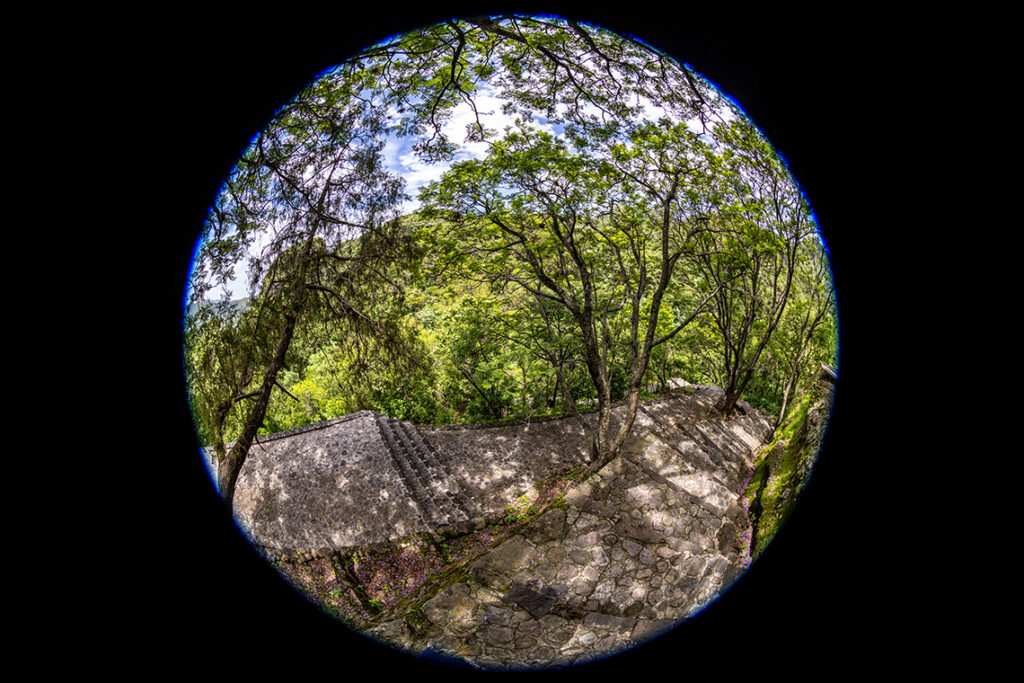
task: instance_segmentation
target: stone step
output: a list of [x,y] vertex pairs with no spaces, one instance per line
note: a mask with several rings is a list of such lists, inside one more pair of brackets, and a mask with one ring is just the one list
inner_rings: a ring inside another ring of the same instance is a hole
[[751,449],[736,436],[728,426],[720,422],[714,421],[704,427],[713,433],[720,436],[720,444],[727,457],[734,462],[739,463],[744,462],[749,454]]
[[376,415],[376,422],[383,440],[395,464],[401,479],[419,508],[424,518],[435,524],[444,518],[424,484],[420,475],[409,461],[403,447],[398,441],[384,416]]
[[716,446],[721,456],[717,469],[713,471],[715,476],[725,481],[730,488],[735,487],[745,478],[752,463],[752,457],[756,449],[739,437],[728,424],[714,422],[706,425],[694,425],[695,429],[701,433],[705,438]]
[[468,519],[481,515],[482,511],[478,503],[466,495],[462,487],[451,473],[446,464],[449,458],[438,454],[433,446],[423,438],[416,426],[408,422],[402,422],[402,427],[410,441],[421,455],[434,471],[441,473],[439,480],[446,494]]
[[408,482],[408,487],[428,523],[436,529],[450,527],[467,521],[469,516],[454,500],[448,489],[458,487],[446,468],[433,467],[410,436],[407,428],[402,421],[379,415],[376,420],[384,441],[404,480]]
[[450,473],[445,465],[439,461],[432,449],[425,442],[422,437],[412,424],[405,421],[394,421],[394,425],[400,435],[404,438],[411,448],[428,468],[434,473],[435,478],[448,493],[457,489],[457,485],[452,478]]
[[[699,473],[704,486],[710,486],[718,497],[734,497],[732,490],[739,473],[739,466],[729,457],[724,456],[723,451],[698,425],[684,421],[668,424],[641,406],[641,410],[652,420],[654,435],[672,448],[679,456],[682,462],[690,468],[694,474]],[[693,448],[679,447],[682,439],[693,444]]]
[[409,425],[403,421],[391,418],[388,423],[398,441],[402,444],[402,448],[420,475],[425,488],[429,491],[434,503],[443,513],[448,524],[458,521],[464,521],[465,515],[453,501],[449,491],[457,489],[457,484],[448,472],[446,468],[430,463],[423,453],[423,449],[418,446],[408,432]]
[[[690,434],[685,427],[678,424],[666,424],[654,414],[640,406],[639,410],[645,414],[653,422],[655,435],[675,450],[686,465],[697,471],[710,471],[714,469],[714,463],[706,452],[706,443]],[[682,439],[693,442],[697,447],[696,449],[688,449],[678,448],[677,442]]]
[[386,418],[385,423],[392,440],[397,446],[403,456],[409,464],[415,471],[421,483],[427,488],[433,488],[435,478],[422,460],[411,449],[399,427],[398,421],[391,418]]

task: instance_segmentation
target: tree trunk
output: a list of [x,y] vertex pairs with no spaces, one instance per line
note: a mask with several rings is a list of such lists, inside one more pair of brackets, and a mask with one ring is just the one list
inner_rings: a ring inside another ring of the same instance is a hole
[[782,400],[778,418],[776,422],[777,425],[781,424],[787,408],[789,394],[793,387],[798,370],[803,356],[806,350],[807,346],[805,345],[801,347],[794,363],[782,393]]
[[588,475],[594,473],[610,461],[613,457],[608,440],[610,428],[610,420],[611,408],[610,401],[599,399],[598,416],[598,422],[591,439],[590,454],[590,461],[587,472]]
[[501,405],[493,402],[486,392],[477,383],[472,377],[472,373],[468,371],[461,365],[455,363],[455,366],[477,392],[484,401],[495,420],[500,420],[502,416]]
[[595,436],[594,442],[597,446],[592,446],[592,459],[587,471],[587,475],[595,473],[617,457],[630,433],[636,416],[640,401],[640,391],[639,387],[633,387],[630,392],[623,421],[614,439],[609,439],[610,433],[610,401],[607,405],[607,410],[602,406],[601,413],[602,419],[599,423],[599,434]]
[[730,416],[735,407],[736,403],[740,397],[740,392],[736,391],[726,392],[718,404],[719,412],[725,417]]
[[525,365],[520,365],[522,377],[521,404],[521,408],[524,413],[528,411],[532,412],[532,405],[528,406],[527,395],[527,374]]
[[760,354],[762,346],[758,350],[750,364],[746,368],[740,381],[731,381],[728,389],[721,402],[721,412],[724,417],[730,417],[736,405],[752,376],[756,361]]
[[222,498],[231,506],[239,473],[256,435],[264,420],[272,391],[276,384],[278,374],[284,365],[285,357],[289,348],[299,315],[298,310],[285,314],[285,325],[273,358],[268,368],[255,403],[247,419],[241,434],[231,449],[218,465],[218,489]]

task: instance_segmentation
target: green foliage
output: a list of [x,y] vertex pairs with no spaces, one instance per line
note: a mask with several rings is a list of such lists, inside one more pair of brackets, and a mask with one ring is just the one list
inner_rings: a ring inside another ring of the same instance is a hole
[[[445,424],[537,417],[663,391],[673,378],[718,385],[769,413],[786,415],[746,491],[759,528],[752,551],[758,553],[790,506],[808,460],[804,437],[819,362],[836,363],[838,324],[828,262],[809,206],[780,158],[749,120],[699,76],[632,39],[552,16],[455,19],[390,38],[325,73],[282,109],[244,152],[208,213],[192,277],[184,356],[190,403],[201,440],[223,458],[226,443],[237,439],[238,467],[252,431],[279,432],[367,409],[419,423]],[[372,612],[388,610],[428,577],[475,554],[551,505],[565,507],[564,492],[588,474],[582,466],[536,483],[537,497],[517,499],[484,529],[441,541],[436,548],[401,549],[355,560]],[[384,150],[390,134],[409,138],[420,163],[458,160],[420,192],[421,212],[398,216],[406,182],[387,166]],[[297,580],[322,603],[360,624],[371,617],[359,601],[308,568],[295,568]],[[212,290],[247,274],[250,296],[245,306],[216,308],[206,301]],[[446,125],[464,103],[475,113],[463,138],[487,150],[480,158],[465,158]],[[506,132],[482,126],[479,95],[486,89],[516,121]],[[414,625],[428,622],[415,606],[407,613]],[[661,110],[651,119],[648,103]]]
[[[652,55],[643,45],[588,26],[551,18],[517,17],[452,21],[393,37],[324,74],[278,113],[243,155],[208,215],[194,279],[193,304],[238,273],[257,243],[267,247],[248,264],[252,298],[244,314],[227,319],[201,312],[186,323],[186,368],[192,405],[202,442],[215,445],[238,437],[290,314],[296,316],[294,335],[261,423],[263,433],[291,429],[366,408],[421,423],[476,422],[563,412],[567,401],[590,406],[600,395],[600,373],[614,402],[638,384],[646,398],[676,378],[734,387],[741,370],[750,370],[743,397],[773,415],[809,385],[820,361],[835,363],[836,320],[825,255],[814,238],[809,210],[779,157],[752,125],[697,74]],[[457,144],[441,130],[455,107],[475,99],[486,85],[518,121],[505,133],[470,123],[465,140],[490,143],[485,157],[458,161],[421,192],[422,211],[395,219],[404,183],[384,166],[381,147],[388,132],[415,138],[414,150],[424,162],[452,158]],[[668,116],[646,119],[638,97],[659,104]],[[562,136],[535,127],[538,117],[561,125]],[[647,330],[658,343],[643,356]],[[663,291],[656,287],[663,269],[669,281]],[[720,285],[716,299],[702,303]]]

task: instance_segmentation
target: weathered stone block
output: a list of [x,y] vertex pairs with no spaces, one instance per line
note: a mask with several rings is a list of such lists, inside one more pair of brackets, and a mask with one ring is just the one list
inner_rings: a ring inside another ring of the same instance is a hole
[[607,600],[612,594],[615,587],[614,581],[607,580],[597,584],[591,598],[598,600]]
[[493,626],[487,625],[479,632],[482,639],[485,643],[497,645],[500,644],[507,644],[513,641],[514,634],[511,628],[500,626]]
[[637,619],[635,625],[630,637],[637,642],[643,642],[663,634],[673,626],[673,620],[669,619]]
[[475,561],[470,568],[471,574],[476,580],[487,585],[507,585],[509,578],[514,572],[530,565],[536,558],[533,546],[520,536],[513,537]]
[[508,626],[512,617],[512,612],[508,610],[492,606],[486,606],[484,610],[483,617],[484,621],[489,625]]
[[557,654],[557,652],[552,647],[541,644],[533,649],[529,654],[529,660],[545,664],[553,662]]
[[726,522],[718,532],[718,550],[722,553],[734,553],[737,540],[737,529],[735,525],[730,522]]
[[643,543],[661,543],[665,541],[665,534],[652,528],[638,524],[623,521],[615,525],[615,531],[622,535],[634,539]]
[[521,635],[515,639],[515,646],[516,650],[526,650],[535,646],[538,642],[537,638],[531,635]]
[[543,639],[547,642],[556,647],[560,647],[569,642],[573,635],[575,629],[567,627],[562,627],[545,632]]
[[456,602],[454,598],[439,593],[438,595],[424,603],[421,608],[421,611],[428,620],[435,624],[441,624],[448,620],[449,613],[455,606]]
[[583,620],[584,627],[591,628],[598,628],[621,633],[626,633],[631,631],[634,627],[636,623],[635,619],[627,617],[622,617],[594,612],[585,616]]
[[610,561],[603,548],[599,547],[591,549],[590,553],[591,559],[591,565],[599,567],[603,567],[608,565]]
[[639,601],[634,602],[625,608],[623,611],[624,616],[633,618],[638,616],[644,608],[644,602],[637,600]]
[[535,635],[543,633],[543,623],[538,619],[527,619],[519,624],[517,627],[517,631],[524,633],[530,633]]
[[591,560],[591,555],[587,552],[579,549],[575,549],[569,552],[570,557],[576,564],[585,565],[589,564]]
[[565,510],[556,508],[549,511],[532,521],[524,531],[522,535],[532,542],[538,544],[561,539],[566,525],[566,515]]
[[562,548],[558,546],[550,547],[543,552],[543,558],[552,563],[561,563],[567,555],[567,552]]

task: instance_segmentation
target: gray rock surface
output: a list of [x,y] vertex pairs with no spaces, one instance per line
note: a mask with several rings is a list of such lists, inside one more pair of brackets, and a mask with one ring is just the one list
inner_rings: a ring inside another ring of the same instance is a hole
[[[722,422],[712,409],[722,390],[706,386],[689,395],[681,393],[642,405],[624,455],[566,493],[564,508],[553,508],[470,562],[454,582],[419,601],[418,618],[393,618],[371,630],[379,638],[417,654],[429,650],[459,657],[482,669],[513,669],[565,666],[603,656],[656,636],[705,607],[742,572],[744,559],[738,544],[748,520],[738,505],[739,491],[751,470],[753,453],[770,431],[770,423],[745,404],[739,416]],[[583,429],[571,418],[515,425],[454,429],[418,427],[369,413],[358,413],[303,432],[265,441],[252,451],[241,474],[236,495],[237,517],[258,546],[301,554],[315,548],[340,549],[397,540],[425,531],[465,526],[499,511],[542,478],[585,462]]]
[[[723,524],[698,497],[655,481],[638,465],[626,459],[599,471],[595,481],[585,485],[588,494],[566,510],[567,523],[561,538],[527,528],[476,560],[467,580],[456,589],[470,597],[458,616],[453,605],[450,615],[434,611],[429,632],[397,639],[398,644],[416,653],[432,647],[488,669],[569,665],[605,655],[651,638],[706,606],[726,586],[741,557],[734,543],[720,543]],[[620,511],[604,518],[587,511],[591,501],[618,507]],[[658,488],[663,495],[650,497],[637,508],[630,491]],[[495,607],[505,609],[500,620],[493,617]],[[587,547],[557,552],[581,543]],[[631,517],[631,510],[640,509],[640,518]],[[545,528],[548,520],[537,520]]]

